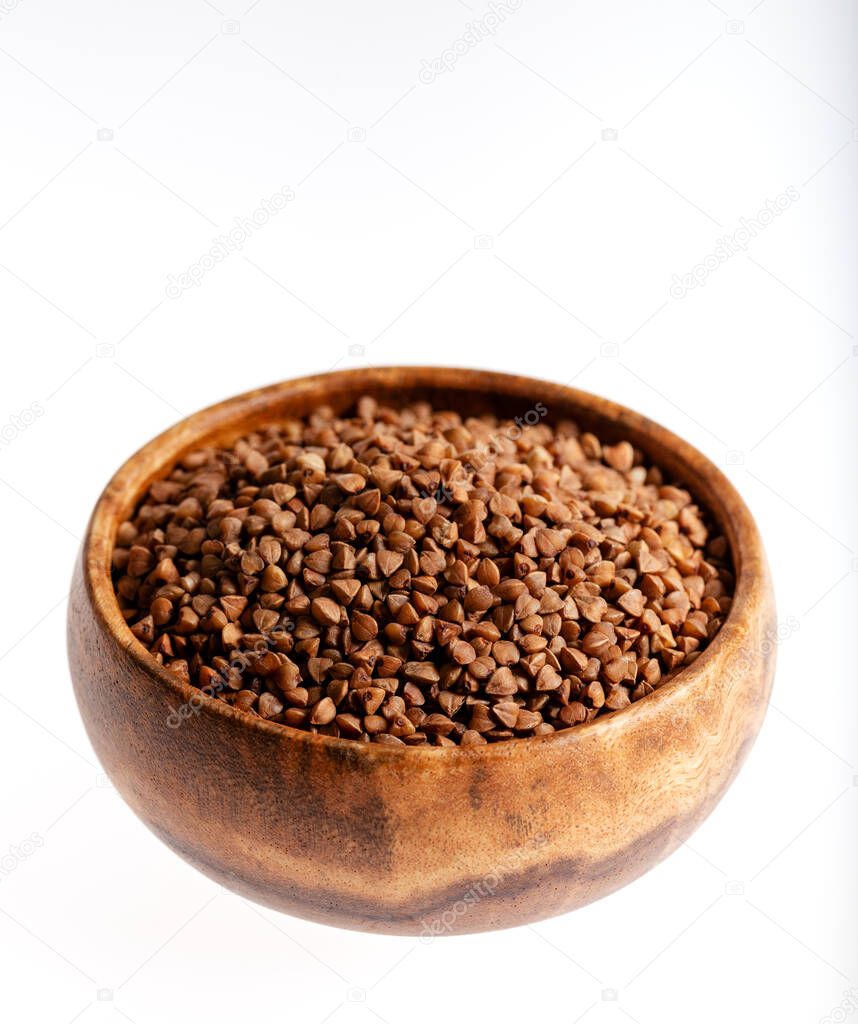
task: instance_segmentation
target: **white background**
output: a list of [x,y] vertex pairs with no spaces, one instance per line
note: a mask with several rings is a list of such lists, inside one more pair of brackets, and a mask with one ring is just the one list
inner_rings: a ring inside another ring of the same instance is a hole
[[[811,1022],[852,1015],[843,993],[858,983],[855,669],[856,561],[855,120],[855,5],[847,0],[665,0],[657,4],[526,0],[477,46],[456,43],[490,9],[477,2],[280,4],[276,3],[5,0],[0,5],[0,302],[5,370],[0,381],[3,585],[0,589],[0,1014],[15,1024],[185,1021],[419,1022],[499,1016],[598,1022]],[[170,853],[131,814],[101,774],[76,712],[66,666],[64,624],[71,567],[92,503],[121,460],[180,416],[244,388],[335,366],[437,362],[490,367],[570,382],[640,409],[686,437],[726,469],[758,517],[773,565],[781,624],[773,708],[736,785],[690,843],[641,880],[596,905],[531,928],[431,943],[338,931],[266,911],[221,890]],[[193,268],[220,235],[284,187],[296,198],[177,299],[166,296],[167,278]],[[790,186],[799,198],[683,298],[669,288]],[[431,84],[420,80],[421,62],[463,50]]]

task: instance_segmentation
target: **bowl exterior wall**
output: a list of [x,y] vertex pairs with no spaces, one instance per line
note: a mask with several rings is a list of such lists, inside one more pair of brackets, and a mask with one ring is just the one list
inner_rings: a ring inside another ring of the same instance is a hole
[[[80,710],[95,751],[119,792],[144,822],[175,851],[223,885],[273,908],[326,923],[372,931],[435,936],[520,925],[579,907],[630,882],[677,848],[708,815],[741,766],[763,719],[774,672],[775,611],[766,559],[752,518],[731,485],[700,453],[649,420],[620,406],[556,385],[481,371],[379,368],[289,382],[231,400],[184,421],[150,444],[121,468],[98,502],[75,574],[67,622],[71,673]],[[222,438],[284,414],[303,412],[328,399],[337,407],[364,390],[396,398],[431,396],[469,407],[502,401],[522,411],[539,398],[553,414],[572,416],[631,439],[682,480],[719,516],[738,561],[739,581],[732,611],[715,640],[695,662],[649,697],[613,715],[549,736],[480,747],[400,750],[321,737],[253,720],[183,684],[153,662],[122,622],[108,573],[115,529],[153,477],[200,438]]]
[[738,771],[762,721],[773,674],[773,605],[760,609],[759,621],[688,685],[646,699],[633,715],[617,714],[552,739],[516,741],[496,750],[374,751],[373,758],[351,745],[284,739],[283,732],[243,728],[230,716],[183,704],[108,634],[93,609],[78,565],[69,613],[69,648],[75,692],[90,739],[108,775],[131,808],[170,847],[220,884],[276,909],[326,923],[372,931],[433,936],[508,927],[559,914],[597,899],[633,880],[677,848],[707,816]]

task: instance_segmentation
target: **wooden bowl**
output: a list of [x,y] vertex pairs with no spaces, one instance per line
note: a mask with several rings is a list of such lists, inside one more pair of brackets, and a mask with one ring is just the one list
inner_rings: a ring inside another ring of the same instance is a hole
[[[429,935],[481,931],[526,923],[577,908],[627,884],[675,850],[709,814],[740,768],[762,722],[773,677],[775,610],[764,550],[751,514],[723,474],[694,448],[652,421],[617,404],[556,384],[484,371],[409,367],[340,372],[284,382],[228,400],[184,420],[141,449],[114,476],[95,507],[76,570],[68,620],[69,655],[76,696],[94,749],[121,795],[148,827],[190,863],[230,889],[279,910],[323,922],[369,931]],[[247,716],[183,683],[156,663],[123,622],[110,580],[114,531],[152,481],[165,473],[184,452],[204,442],[224,441],[283,416],[305,413],[324,403],[343,411],[363,392],[395,403],[424,397],[443,407],[521,414],[542,401],[550,418],[572,417],[607,438],[627,437],[688,488],[712,513],[729,538],[738,578],[733,606],[719,634],[699,658],[651,695],[616,713],[549,735],[473,747],[396,749],[313,734]],[[181,707],[192,711],[178,729],[171,715]]]

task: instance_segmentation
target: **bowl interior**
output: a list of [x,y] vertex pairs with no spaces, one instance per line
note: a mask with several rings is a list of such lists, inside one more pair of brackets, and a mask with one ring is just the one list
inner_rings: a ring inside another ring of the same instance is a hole
[[[579,730],[603,727],[606,721],[633,714],[655,698],[664,699],[678,679],[693,674],[715,655],[720,642],[743,618],[752,599],[755,582],[742,573],[743,563],[765,564],[754,521],[735,489],[717,468],[695,448],[651,420],[620,405],[585,392],[536,379],[484,371],[447,368],[383,367],[321,375],[288,381],[232,398],[184,419],[135,453],[116,473],[95,508],[85,546],[86,578],[95,605],[108,627],[126,648],[135,649],[140,662],[175,689],[192,691],[159,665],[133,637],[121,616],[113,588],[110,569],[115,533],[120,523],[130,515],[152,481],[163,476],[185,453],[204,444],[227,444],[246,433],[289,417],[302,416],[326,404],[338,412],[347,412],[361,395],[368,394],[386,404],[395,405],[422,399],[466,415],[490,412],[512,418],[522,416],[542,402],[547,411],[542,417],[548,422],[570,418],[608,442],[627,438],[680,485],[686,487],[728,538],[736,580],[733,605],[717,636],[694,663],[678,673],[650,697],[606,718],[528,742],[550,740]],[[320,741],[355,744],[350,741],[319,737],[280,724],[253,723]],[[478,751],[506,747],[507,742],[473,748]],[[218,711],[236,713],[216,701]]]
[[425,368],[380,368],[324,374],[275,385],[232,398],[189,417],[150,442],[121,468],[122,488],[113,507],[115,526],[130,514],[152,482],[165,474],[186,452],[205,444],[228,444],[245,433],[290,417],[301,417],[326,404],[337,413],[348,413],[361,395],[369,394],[383,403],[395,406],[418,400],[430,401],[436,408],[450,409],[463,415],[496,414],[502,417],[521,417],[541,403],[547,408],[546,423],[570,418],[609,442],[627,438],[680,485],[687,487],[727,536],[737,574],[742,552],[736,536],[736,518],[745,519],[746,509],[736,509],[738,495],[720,471],[697,450],[653,421],[622,406],[589,393],[532,378],[476,370]]

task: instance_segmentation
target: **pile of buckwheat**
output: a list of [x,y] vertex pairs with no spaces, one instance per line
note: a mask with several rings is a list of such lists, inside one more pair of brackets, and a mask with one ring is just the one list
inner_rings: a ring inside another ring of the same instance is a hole
[[178,677],[251,716],[322,734],[395,745],[469,745],[551,733],[618,710],[650,694],[681,666],[691,663],[716,633],[729,610],[734,582],[726,539],[715,534],[687,491],[669,481],[626,440],[609,446],[568,420],[549,425],[542,403],[516,421],[437,410],[424,401],[392,409],[364,396],[347,419],[325,409],[260,430],[226,448],[208,447],[187,454],[165,479],[155,482],[116,538],[112,567],[120,606],[134,636]]

